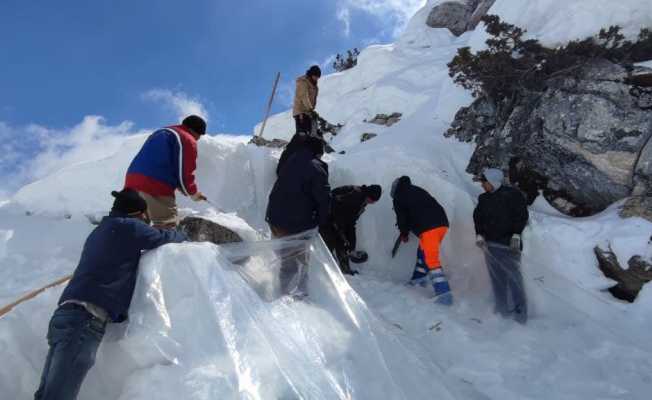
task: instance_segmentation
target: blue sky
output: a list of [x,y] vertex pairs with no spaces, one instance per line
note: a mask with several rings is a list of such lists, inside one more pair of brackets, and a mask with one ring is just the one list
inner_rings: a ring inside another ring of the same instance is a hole
[[0,178],[20,170],[21,178],[12,177],[8,190],[32,176],[25,162],[46,148],[52,135],[62,140],[88,116],[102,116],[100,124],[115,126],[130,120],[129,132],[175,123],[183,113],[194,111],[208,115],[209,132],[250,133],[255,123],[261,119],[276,71],[282,74],[281,92],[272,109],[276,112],[289,108],[294,79],[313,63],[323,64],[336,53],[374,43],[391,42],[397,32],[422,1],[418,0],[260,0],[234,1],[204,0],[174,1],[3,0],[0,5],[0,138],[3,142]]

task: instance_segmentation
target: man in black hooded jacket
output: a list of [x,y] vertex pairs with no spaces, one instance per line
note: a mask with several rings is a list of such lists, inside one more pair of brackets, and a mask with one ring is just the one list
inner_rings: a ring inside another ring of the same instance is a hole
[[[327,223],[329,219],[331,202],[330,187],[328,180],[328,165],[320,159],[324,150],[322,140],[315,138],[308,138],[305,146],[296,151],[281,168],[274,186],[269,196],[266,218],[274,238],[280,238],[293,235],[316,228]],[[298,250],[289,249],[279,255],[283,260],[280,273],[281,290],[285,295],[297,289],[301,292],[306,293],[307,276],[301,265],[307,262],[299,257],[288,257],[289,252]],[[291,284],[298,273],[298,288],[293,288]]]
[[440,250],[441,244],[448,230],[449,222],[445,211],[435,198],[422,188],[412,184],[409,176],[402,176],[393,182],[391,193],[402,242],[408,242],[410,231],[420,238],[416,265],[410,283],[425,286],[429,280],[435,293],[437,303],[445,305],[452,304],[453,299],[447,279],[440,260]]

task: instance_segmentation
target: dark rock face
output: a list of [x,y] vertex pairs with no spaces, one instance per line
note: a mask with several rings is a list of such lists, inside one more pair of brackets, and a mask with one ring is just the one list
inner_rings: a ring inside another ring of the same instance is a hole
[[433,28],[448,28],[454,35],[459,36],[467,31],[467,27],[470,17],[470,11],[467,5],[459,2],[449,1],[450,2],[445,2],[433,8],[428,17],[426,24]]
[[446,1],[434,7],[429,14],[426,24],[433,28],[448,28],[454,35],[459,36],[468,31],[475,29],[483,16],[487,14],[492,5],[494,4],[495,0],[462,0],[458,1]]
[[590,215],[602,210],[614,202],[630,196],[649,193],[652,186],[652,146],[647,142],[652,133],[652,118],[650,112],[640,108],[635,97],[630,94],[631,86],[623,82],[628,73],[624,67],[602,60],[587,66],[572,76],[557,77],[549,81],[545,91],[521,93],[512,103],[497,104],[486,98],[479,98],[470,106],[460,110],[446,135],[468,142],[475,139],[477,146],[466,171],[476,174],[488,166],[509,170],[510,180],[526,192],[532,202],[540,189],[548,201],[565,214],[577,216]]
[[194,217],[185,217],[179,224],[178,229],[186,234],[192,241],[203,242],[207,241],[218,245],[227,243],[242,242],[242,238],[235,232],[214,222],[202,218]]
[[367,141],[377,136],[377,134],[373,133],[363,133],[361,136],[361,137],[360,141],[363,142]]

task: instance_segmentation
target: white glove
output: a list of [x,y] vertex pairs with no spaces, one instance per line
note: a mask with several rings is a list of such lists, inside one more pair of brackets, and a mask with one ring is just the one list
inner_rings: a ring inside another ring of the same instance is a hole
[[510,246],[512,249],[512,250],[520,252],[521,250],[521,235],[517,234],[515,234],[511,237]]
[[476,245],[481,248],[485,247],[486,245],[486,243],[484,237],[480,235],[476,235]]
[[207,200],[207,199],[201,192],[197,191],[196,193],[190,196],[192,200],[198,202]]

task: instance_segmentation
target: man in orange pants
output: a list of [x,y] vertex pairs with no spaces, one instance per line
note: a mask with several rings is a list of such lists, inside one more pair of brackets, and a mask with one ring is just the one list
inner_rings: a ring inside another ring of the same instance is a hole
[[422,188],[412,184],[408,176],[403,176],[395,180],[392,186],[391,195],[393,199],[394,210],[397,217],[397,224],[403,242],[408,242],[410,231],[419,237],[419,246],[417,254],[417,260],[410,284],[424,286],[431,282],[436,298],[436,302],[440,304],[451,305],[453,300],[449,285],[440,261],[440,250],[441,244],[448,230],[449,223],[445,211],[435,198]]

